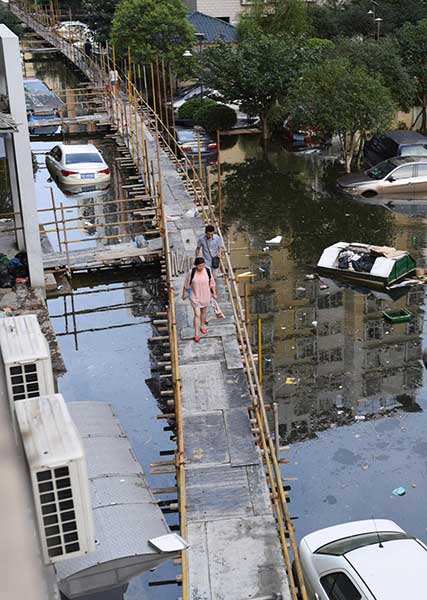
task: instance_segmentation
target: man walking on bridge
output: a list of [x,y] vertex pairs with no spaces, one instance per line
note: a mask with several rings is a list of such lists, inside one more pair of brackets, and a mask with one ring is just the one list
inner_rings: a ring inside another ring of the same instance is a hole
[[200,236],[197,243],[196,252],[196,259],[201,253],[208,268],[212,269],[215,278],[217,275],[217,270],[220,266],[221,248],[221,240],[219,235],[215,233],[215,228],[211,225],[207,225],[205,229],[205,233]]

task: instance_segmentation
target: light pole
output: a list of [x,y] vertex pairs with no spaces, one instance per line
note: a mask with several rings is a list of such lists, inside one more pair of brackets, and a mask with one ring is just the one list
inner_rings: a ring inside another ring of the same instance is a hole
[[379,41],[380,35],[380,30],[381,24],[383,20],[382,18],[378,17],[376,19],[375,17],[376,27],[376,40]]
[[203,87],[201,63],[202,49],[203,41],[206,37],[204,33],[200,32],[196,32],[195,34],[198,44],[199,53],[200,71],[199,79],[201,91],[201,103],[203,100]]

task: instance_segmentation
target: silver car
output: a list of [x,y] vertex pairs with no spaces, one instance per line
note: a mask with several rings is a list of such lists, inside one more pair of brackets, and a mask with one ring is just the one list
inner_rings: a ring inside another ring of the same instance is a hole
[[361,195],[365,197],[373,197],[377,195],[384,196],[393,196],[401,194],[413,194],[421,192],[427,192],[427,157],[418,156],[420,157],[399,156],[382,162],[362,173],[349,174],[338,179],[337,186],[342,191],[354,195]]
[[427,585],[427,547],[419,540],[408,534],[392,521],[383,519],[351,522],[316,531],[304,537],[301,541],[299,549],[302,570],[309,600],[412,600],[424,598]]

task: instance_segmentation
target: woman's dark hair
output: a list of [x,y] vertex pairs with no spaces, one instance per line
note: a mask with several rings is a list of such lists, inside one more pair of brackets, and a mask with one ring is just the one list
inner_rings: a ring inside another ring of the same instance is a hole
[[195,267],[196,266],[200,264],[204,264],[205,262],[204,258],[202,257],[197,257],[194,262]]

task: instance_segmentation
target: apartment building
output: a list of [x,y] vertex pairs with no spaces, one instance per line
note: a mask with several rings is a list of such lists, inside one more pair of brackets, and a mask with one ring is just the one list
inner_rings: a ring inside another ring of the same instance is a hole
[[237,23],[239,16],[246,5],[250,3],[250,0],[184,0],[184,2],[188,7],[190,11],[197,11],[206,15],[221,19],[233,25]]

